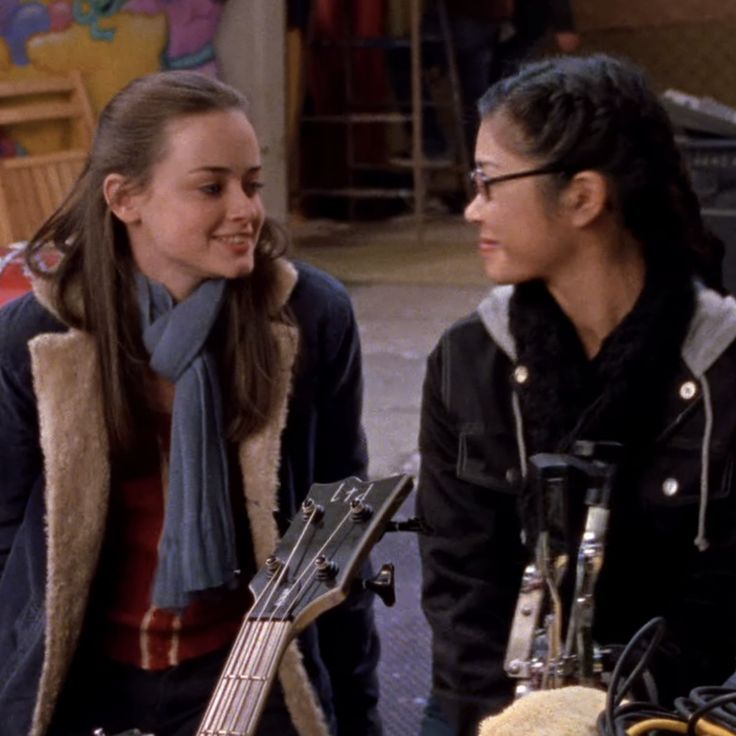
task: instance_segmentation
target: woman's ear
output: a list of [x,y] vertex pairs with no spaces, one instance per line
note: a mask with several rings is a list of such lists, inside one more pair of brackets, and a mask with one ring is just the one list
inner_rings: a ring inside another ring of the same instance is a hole
[[588,226],[607,209],[610,197],[610,187],[607,178],[599,172],[590,170],[586,170],[576,173],[562,195],[562,204],[572,225],[579,228]]
[[129,225],[138,221],[139,217],[137,206],[137,199],[131,191],[126,180],[122,175],[115,173],[111,173],[106,176],[103,182],[103,195],[108,206],[114,215],[124,223]]

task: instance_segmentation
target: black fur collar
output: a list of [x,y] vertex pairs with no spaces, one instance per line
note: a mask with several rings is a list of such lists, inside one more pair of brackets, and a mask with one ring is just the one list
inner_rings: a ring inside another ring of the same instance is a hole
[[617,441],[639,452],[653,439],[661,420],[666,391],[681,363],[680,351],[695,307],[695,290],[689,275],[666,272],[650,276],[633,309],[606,340],[597,356],[589,361],[573,325],[541,282],[527,282],[516,287],[510,302],[510,328],[516,343],[518,363],[529,368],[529,380],[518,388],[529,452],[565,452],[576,439]]

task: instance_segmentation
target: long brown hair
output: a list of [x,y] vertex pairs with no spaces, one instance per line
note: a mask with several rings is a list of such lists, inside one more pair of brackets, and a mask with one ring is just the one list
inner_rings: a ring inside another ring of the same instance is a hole
[[[54,307],[67,324],[92,333],[97,347],[106,421],[113,458],[141,445],[141,432],[149,411],[144,390],[148,359],[142,341],[138,308],[133,286],[135,267],[125,227],[111,212],[103,196],[103,182],[109,173],[121,174],[131,186],[143,188],[150,182],[152,168],[166,153],[166,129],[170,120],[215,111],[238,110],[247,115],[247,102],[243,95],[228,85],[195,72],[173,71],[150,74],[133,81],[113,97],[102,111],[87,163],[68,198],[31,239],[26,254],[27,265],[38,277],[52,280]],[[275,259],[286,252],[287,240],[284,231],[272,220],[265,221],[256,250],[254,271],[247,277],[230,281],[224,311],[225,325],[221,356],[223,391],[227,398],[229,438],[239,440],[263,427],[272,413],[280,353],[272,331],[271,320],[290,321],[289,310],[269,303],[276,277]],[[61,255],[57,266],[47,272],[38,265],[39,257],[50,246]]]

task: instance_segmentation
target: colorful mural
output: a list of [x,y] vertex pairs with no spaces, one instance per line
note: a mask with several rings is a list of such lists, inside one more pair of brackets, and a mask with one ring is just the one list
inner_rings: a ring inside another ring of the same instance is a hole
[[[22,80],[41,75],[60,74],[72,70],[81,70],[94,110],[99,111],[115,92],[136,76],[159,69],[193,69],[212,75],[217,74],[213,40],[222,11],[224,0],[0,0],[0,79]],[[32,153],[35,146],[32,140],[27,146]]]

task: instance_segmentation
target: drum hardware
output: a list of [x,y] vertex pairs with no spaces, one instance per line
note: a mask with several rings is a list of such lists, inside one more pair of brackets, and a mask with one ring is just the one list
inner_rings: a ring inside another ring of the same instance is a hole
[[[592,632],[594,617],[594,589],[603,565],[611,492],[621,447],[618,443],[592,442],[575,442],[571,454],[534,454],[529,459],[529,477],[524,493],[522,514],[527,542],[533,545],[533,559],[524,570],[504,663],[507,674],[517,681],[515,692],[517,698],[536,690],[550,689],[572,684],[593,685],[600,683],[608,653],[594,642]],[[574,532],[575,500],[582,492],[585,515],[575,562],[573,590],[565,638],[563,632],[565,612],[560,593],[570,564],[569,540]]]

